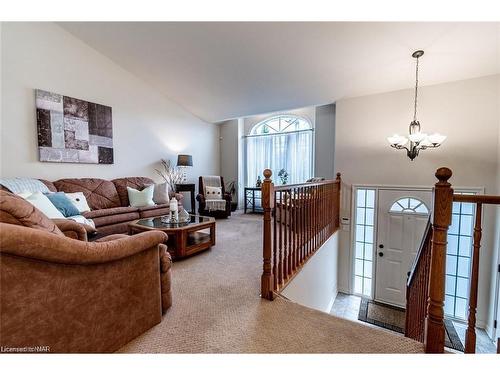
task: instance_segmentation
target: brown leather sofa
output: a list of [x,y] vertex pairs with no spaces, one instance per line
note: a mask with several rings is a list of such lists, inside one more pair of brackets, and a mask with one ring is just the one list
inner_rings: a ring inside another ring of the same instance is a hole
[[[134,207],[130,207],[130,203],[128,199],[127,186],[133,188],[141,190],[145,187],[155,183],[152,179],[145,177],[127,177],[110,180],[112,181],[95,178],[75,178],[61,179],[53,182],[41,179],[40,180],[47,186],[50,191],[55,192],[59,191],[68,193],[83,192],[92,211],[83,214],[83,216],[94,221],[99,237],[110,234],[127,233],[129,222],[138,219],[169,214],[169,205],[165,204],[138,208]],[[170,192],[170,197],[175,196],[182,206],[183,195]]]
[[48,347],[49,352],[112,352],[160,322],[163,314],[171,305],[171,259],[164,244],[167,238],[163,232],[152,231],[131,236],[121,234],[113,235],[91,242],[86,241],[87,232],[80,224],[67,220],[51,220],[22,198],[0,190],[0,345],[4,348],[23,348]]

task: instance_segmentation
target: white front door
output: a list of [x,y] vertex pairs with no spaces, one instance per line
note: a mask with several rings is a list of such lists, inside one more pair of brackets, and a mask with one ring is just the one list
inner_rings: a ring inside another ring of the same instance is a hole
[[432,192],[417,190],[388,190],[380,189],[378,195],[377,246],[376,251],[375,300],[394,305],[404,307],[406,301],[405,297],[407,276],[411,268],[422,239],[428,218],[432,200]]

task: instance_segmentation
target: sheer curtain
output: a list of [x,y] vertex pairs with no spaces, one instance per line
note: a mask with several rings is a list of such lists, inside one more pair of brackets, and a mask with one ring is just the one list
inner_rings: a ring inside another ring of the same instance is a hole
[[273,173],[272,179],[275,184],[281,184],[278,173],[281,169],[285,169],[289,173],[287,184],[302,183],[312,177],[312,130],[264,135],[260,136],[250,136],[246,138],[246,157],[247,177],[246,186],[254,186],[259,175],[263,180],[263,171],[267,168],[271,169]]

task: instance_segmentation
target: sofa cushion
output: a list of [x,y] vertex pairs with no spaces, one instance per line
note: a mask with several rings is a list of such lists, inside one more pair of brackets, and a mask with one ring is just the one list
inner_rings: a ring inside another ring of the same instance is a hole
[[162,205],[149,206],[139,207],[138,210],[141,218],[145,218],[159,216],[168,215],[170,211],[169,208],[169,204],[160,204]]
[[121,206],[120,198],[114,184],[110,181],[93,178],[82,178],[78,179],[63,179],[53,182],[58,191],[70,193],[83,192],[91,209],[96,210],[117,207]]
[[138,212],[128,212],[130,213],[126,213],[99,217],[92,219],[94,222],[97,228],[108,225],[122,223],[127,222],[141,218]]
[[164,207],[166,208],[159,208],[152,210],[148,210],[140,212],[140,217],[143,218],[147,218],[161,216],[169,215],[170,211],[168,207]]
[[38,179],[45,185],[46,185],[48,189],[52,192],[57,192],[57,189],[54,184],[50,181],[42,179]]
[[169,204],[160,204],[162,205],[146,206],[139,207],[136,209],[140,212],[151,211],[155,211],[161,209],[169,208]]
[[0,191],[0,222],[11,224],[19,225],[41,230],[58,235],[64,236],[61,230],[45,215],[35,207],[24,199],[18,196],[8,192]]
[[141,191],[144,187],[155,184],[152,179],[145,177],[126,177],[124,178],[115,179],[111,181],[114,185],[117,191],[121,205],[122,206],[129,206],[130,204],[128,196],[127,187],[133,188]]
[[93,219],[106,216],[109,216],[121,214],[138,212],[138,208],[134,207],[115,207],[113,208],[103,209],[86,212],[82,214],[85,218],[89,219]]

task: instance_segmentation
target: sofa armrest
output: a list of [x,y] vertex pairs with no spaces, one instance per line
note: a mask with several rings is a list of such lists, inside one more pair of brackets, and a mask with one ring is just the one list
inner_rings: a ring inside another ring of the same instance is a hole
[[[170,255],[167,250],[167,246],[164,244],[160,244],[159,247],[160,275],[161,290],[162,304],[162,314],[165,314],[167,310],[171,307],[172,303],[171,278],[171,270],[172,260]],[[129,237],[128,235],[124,234],[113,234],[96,240],[96,242],[106,242]]]
[[[63,233],[66,237],[83,241],[87,241],[88,238],[87,235],[88,232],[86,226],[83,225],[71,220],[65,219],[51,219],[54,223]],[[95,232],[95,229],[92,231]]]
[[231,202],[232,198],[232,195],[231,194],[226,192],[225,194],[224,192],[223,199],[230,202]]
[[171,272],[172,260],[170,255],[167,250],[167,246],[163,244],[159,245],[160,255],[160,276],[161,284],[162,306],[162,313],[164,314],[171,307],[172,303],[171,278]]
[[68,264],[77,264],[81,265],[105,263],[125,258],[149,249],[166,241],[168,235],[159,231],[150,231],[105,242],[90,242],[78,241],[39,230],[0,222],[0,232],[10,234],[0,236],[0,252],[8,254],[50,262]]

